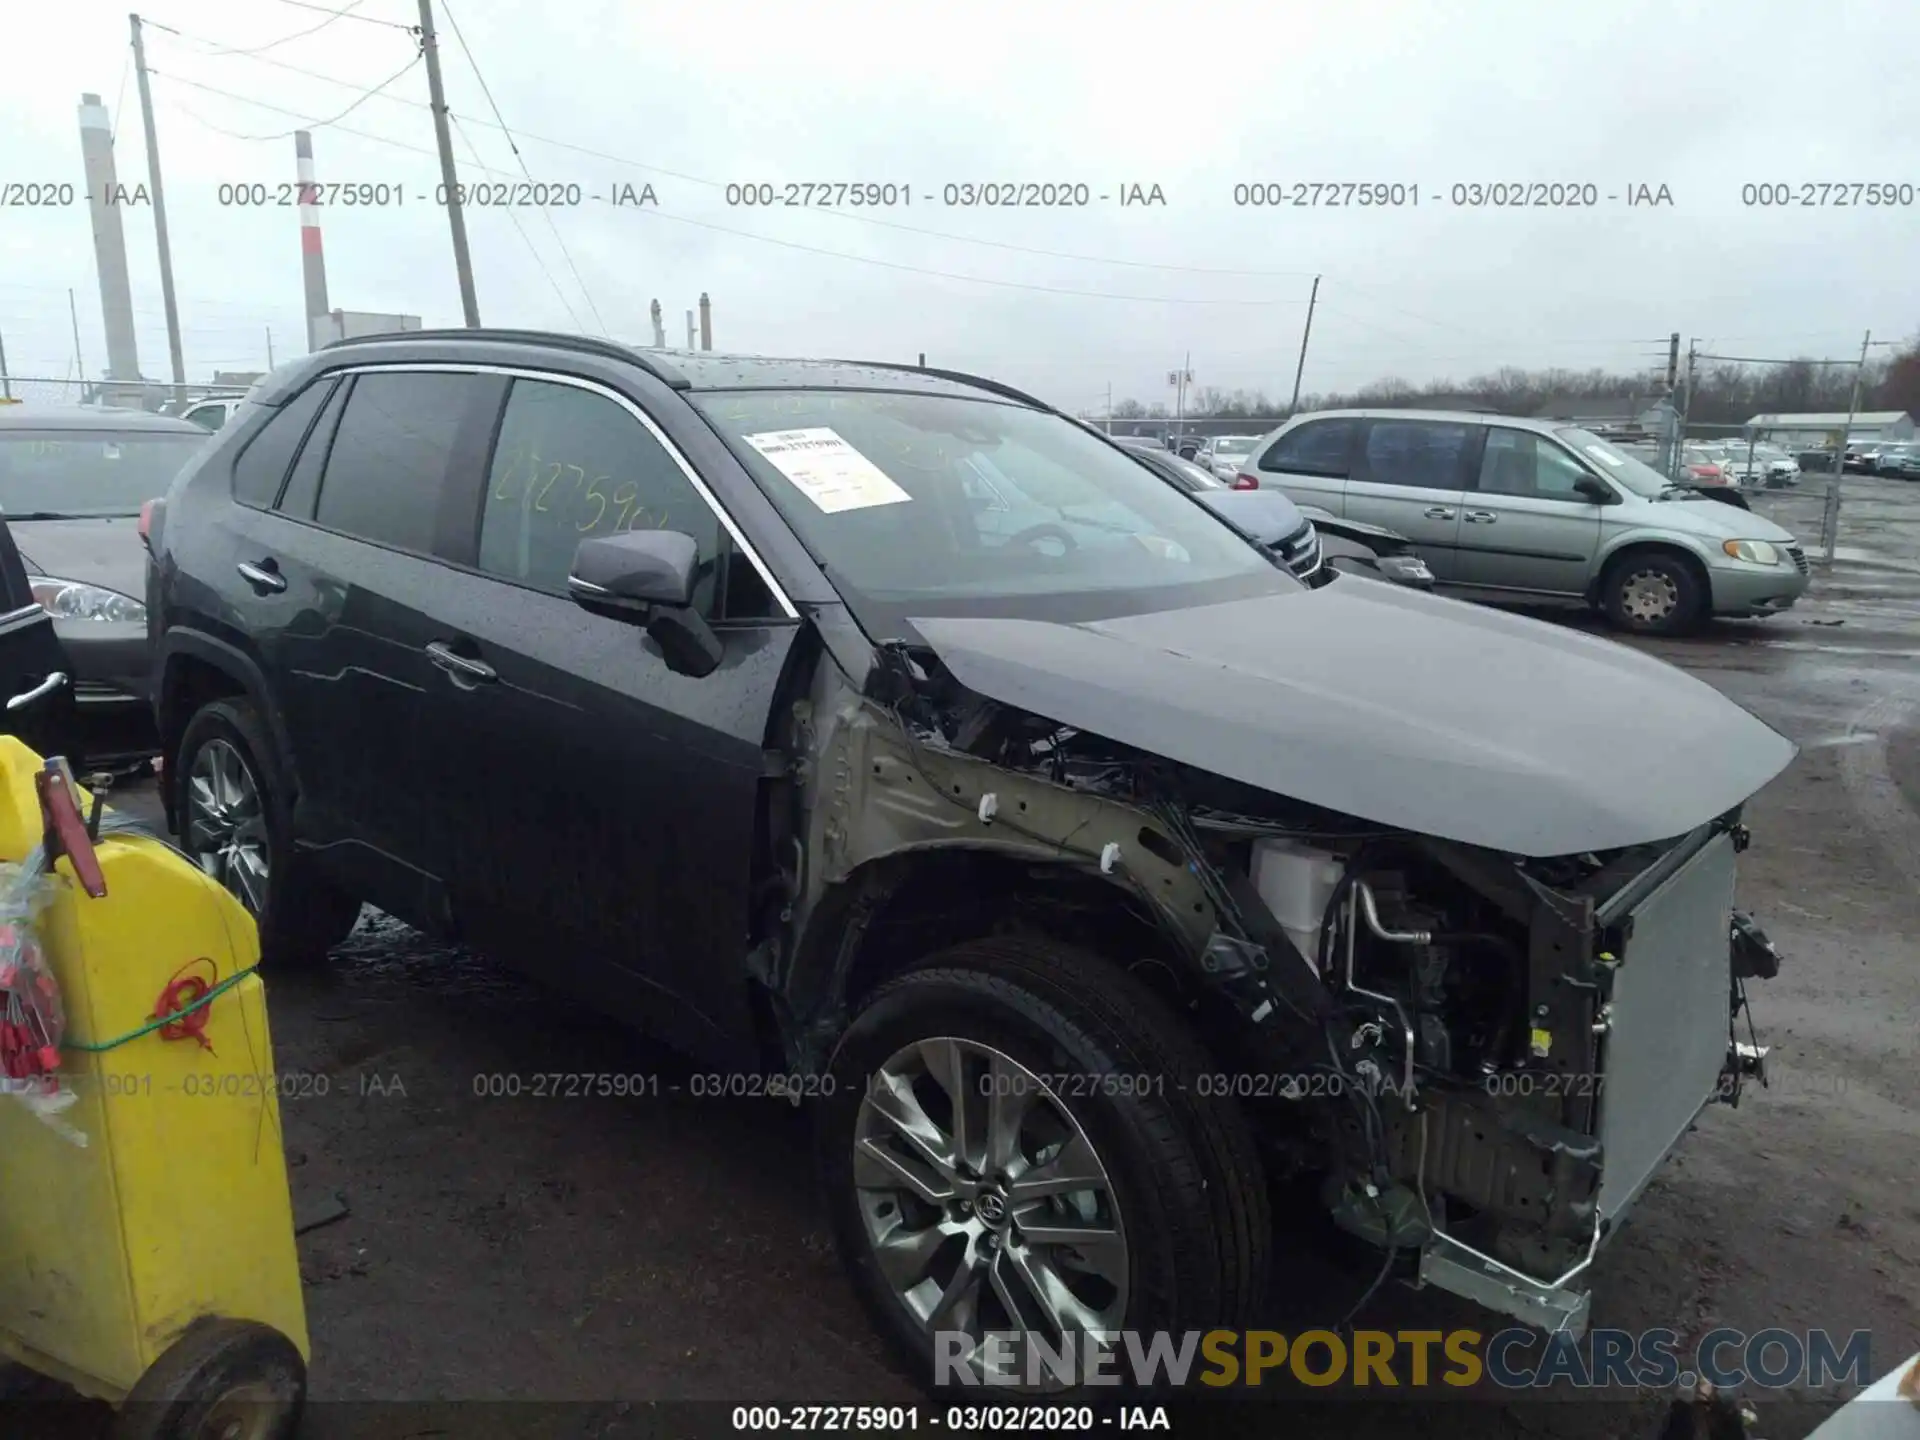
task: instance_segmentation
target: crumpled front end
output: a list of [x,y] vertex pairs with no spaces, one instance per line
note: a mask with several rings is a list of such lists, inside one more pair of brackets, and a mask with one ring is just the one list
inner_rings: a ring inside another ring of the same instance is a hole
[[[1285,1175],[1317,1187],[1333,1223],[1384,1252],[1403,1280],[1439,1286],[1551,1330],[1584,1331],[1589,1267],[1624,1215],[1707,1104],[1737,1097],[1764,1060],[1746,1009],[1746,982],[1776,973],[1779,959],[1751,919],[1734,910],[1735,861],[1747,838],[1738,803],[1670,838],[1544,857],[1426,833],[1270,791],[971,690],[931,649],[887,649],[864,690],[810,711],[824,727],[812,747],[825,787],[813,823],[819,894],[879,861],[950,849],[1010,854],[1028,875],[1068,870],[1159,931],[1157,954],[1116,956],[1162,984],[1212,1052]],[[830,978],[796,1008],[826,1037],[839,984]]]

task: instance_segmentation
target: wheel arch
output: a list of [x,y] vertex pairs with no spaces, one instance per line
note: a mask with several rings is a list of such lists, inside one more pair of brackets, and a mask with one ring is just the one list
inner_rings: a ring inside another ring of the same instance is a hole
[[1690,545],[1672,537],[1654,535],[1626,536],[1602,554],[1587,595],[1589,603],[1598,604],[1603,601],[1606,588],[1621,565],[1637,555],[1658,553],[1678,559],[1688,566],[1702,586],[1706,610],[1711,611],[1713,603],[1713,590],[1710,570],[1705,557]]
[[[181,739],[194,714],[212,699],[239,698],[251,701],[272,739],[275,754],[261,757],[289,787],[289,797],[298,789],[290,744],[283,718],[268,700],[268,685],[263,671],[253,657],[228,641],[192,629],[170,629],[162,635],[155,656],[153,694],[161,753],[170,767],[175,760]],[[174,788],[171,783],[160,786],[169,830],[178,829]]]
[[827,890],[807,920],[779,984],[784,1007],[799,1025],[795,1040],[808,1058],[823,1058],[858,1000],[926,955],[964,941],[1008,932],[1043,935],[1084,949],[1142,980],[1179,1012],[1193,1005],[1196,993],[1181,938],[1123,885],[1076,865],[1015,845],[927,844],[905,848],[868,860]]

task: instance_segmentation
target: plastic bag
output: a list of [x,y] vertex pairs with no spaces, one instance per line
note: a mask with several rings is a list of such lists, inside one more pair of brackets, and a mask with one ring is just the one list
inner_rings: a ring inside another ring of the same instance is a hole
[[78,1099],[72,1088],[63,1085],[59,1074],[65,1018],[58,985],[38,940],[36,922],[52,885],[42,869],[0,864],[0,1088],[26,1104],[39,1117],[79,1145],[87,1143],[84,1134],[57,1118]]

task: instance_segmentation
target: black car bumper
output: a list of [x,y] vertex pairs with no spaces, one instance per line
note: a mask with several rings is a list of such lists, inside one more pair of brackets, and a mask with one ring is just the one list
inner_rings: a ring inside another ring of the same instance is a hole
[[55,629],[64,650],[72,682],[74,735],[68,746],[70,757],[92,768],[116,768],[152,757],[158,750],[158,730],[149,696],[151,644],[145,624],[82,620],[56,620]]

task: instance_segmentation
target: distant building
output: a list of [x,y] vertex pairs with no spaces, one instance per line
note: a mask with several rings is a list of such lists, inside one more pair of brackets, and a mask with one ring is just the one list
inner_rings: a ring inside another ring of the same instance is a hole
[[1788,448],[1814,448],[1831,445],[1840,440],[1865,440],[1887,442],[1915,438],[1915,422],[1912,415],[1903,411],[1855,412],[1850,426],[1845,412],[1775,413],[1756,415],[1746,423],[1746,430],[1780,443]]

